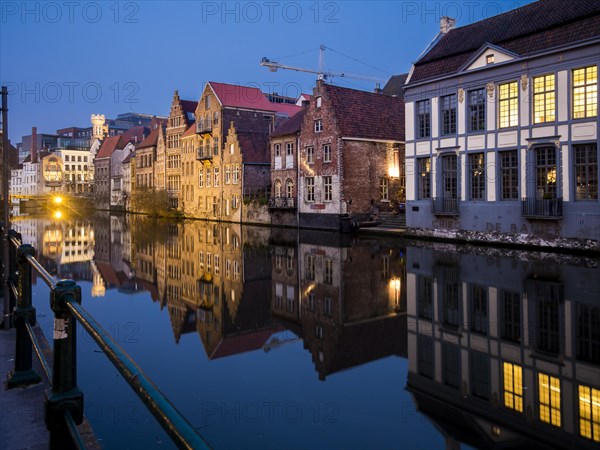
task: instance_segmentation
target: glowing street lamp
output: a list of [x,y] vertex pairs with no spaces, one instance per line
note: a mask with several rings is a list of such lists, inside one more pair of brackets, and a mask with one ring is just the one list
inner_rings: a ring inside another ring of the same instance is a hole
[[61,204],[63,202],[63,198],[59,196],[55,196],[53,199],[54,203],[57,204]]

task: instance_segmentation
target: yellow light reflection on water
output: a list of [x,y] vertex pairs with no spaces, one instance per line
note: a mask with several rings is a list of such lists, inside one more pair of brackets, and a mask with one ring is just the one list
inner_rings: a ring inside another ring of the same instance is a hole
[[61,211],[56,211],[53,216],[54,216],[55,219],[59,219],[62,218],[63,215]]

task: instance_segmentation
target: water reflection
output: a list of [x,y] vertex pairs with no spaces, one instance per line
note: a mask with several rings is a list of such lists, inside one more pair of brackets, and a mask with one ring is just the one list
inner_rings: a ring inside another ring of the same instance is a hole
[[600,302],[600,284],[597,265],[574,258],[565,258],[578,265],[559,264],[565,257],[510,252],[512,257],[491,257],[487,254],[460,253],[454,246],[442,251],[438,245],[407,248],[407,283],[409,300],[408,313],[409,370],[407,386],[420,410],[428,416],[444,436],[450,448],[461,442],[478,447],[512,446],[591,447],[600,440]]
[[[325,385],[331,386],[330,376],[348,369],[362,367],[391,356],[407,359],[408,371],[394,374],[395,382],[405,386],[412,397],[411,407],[423,414],[421,422],[406,421],[407,406],[398,399],[384,399],[392,404],[377,411],[383,418],[402,408],[402,419],[395,422],[399,432],[418,436],[413,445],[460,447],[462,443],[481,448],[504,446],[592,447],[600,441],[600,287],[597,259],[378,239],[357,239],[337,234],[254,227],[198,221],[172,224],[136,216],[113,216],[98,213],[90,220],[69,221],[52,219],[21,218],[16,224],[25,241],[35,246],[43,263],[58,276],[90,281],[90,296],[101,302],[105,298],[142,293],[163,310],[162,318],[171,322],[172,341],[163,345],[179,344],[185,334],[200,343],[208,362],[244,354],[256,360],[267,352],[274,362],[281,350],[302,343],[304,355],[311,355],[313,380],[327,380]],[[380,446],[398,447],[392,436],[381,436]],[[364,418],[342,424],[344,429],[360,429]],[[360,380],[367,393],[376,381],[373,375]],[[267,381],[255,395],[271,398]],[[361,396],[347,391],[338,400]],[[431,441],[432,425],[440,433]],[[361,410],[364,398],[355,407]]]

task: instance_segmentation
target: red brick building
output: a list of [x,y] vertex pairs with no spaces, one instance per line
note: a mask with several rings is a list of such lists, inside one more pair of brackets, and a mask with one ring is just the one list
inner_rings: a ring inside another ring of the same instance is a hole
[[404,145],[404,102],[402,98],[329,85],[319,80],[304,118],[300,138],[298,207],[300,227],[335,229],[341,228],[341,218],[347,215],[358,221],[367,220],[379,211],[391,210],[393,203],[403,201]]

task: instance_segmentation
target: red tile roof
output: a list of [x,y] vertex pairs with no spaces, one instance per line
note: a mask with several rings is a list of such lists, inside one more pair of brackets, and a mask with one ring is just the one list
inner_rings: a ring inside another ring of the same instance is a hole
[[156,146],[157,144],[159,132],[159,128],[154,128],[150,133],[137,147],[139,149],[151,147]]
[[192,135],[196,134],[196,127],[195,122],[183,133],[182,133],[181,137],[194,136]]
[[450,30],[416,63],[410,82],[419,81],[455,72],[478,50],[486,43],[493,44],[518,54],[522,55],[599,36],[600,26],[600,3],[596,0],[581,0],[570,2],[566,8],[563,0],[540,0],[530,4],[472,24]]
[[[119,148],[123,148],[128,141],[123,139],[122,135],[115,136],[111,136],[104,139],[96,157],[96,159],[101,158],[106,158],[111,156],[115,149]],[[123,141],[126,143],[121,146],[121,141]]]
[[291,116],[299,111],[300,107],[292,104],[270,102],[265,95],[259,88],[215,82],[208,82],[223,107],[227,107],[262,110],[282,113]]
[[301,131],[301,127],[307,110],[307,108],[303,108],[302,110],[298,112],[292,117],[288,119],[279,126],[271,133],[271,137],[276,137],[288,135],[297,133]]
[[266,329],[245,333],[235,335],[225,336],[224,337],[209,359],[216,359],[246,352],[260,349],[266,344],[268,340],[273,334],[282,330],[281,326],[274,327],[270,327]]
[[323,84],[324,88],[331,103],[337,122],[339,131],[343,137],[348,137],[400,141],[404,141],[405,137],[404,128],[404,102],[402,98],[341,87],[328,84]]

